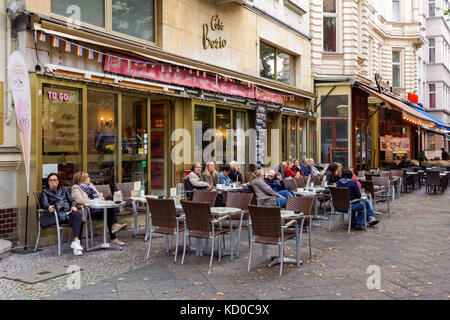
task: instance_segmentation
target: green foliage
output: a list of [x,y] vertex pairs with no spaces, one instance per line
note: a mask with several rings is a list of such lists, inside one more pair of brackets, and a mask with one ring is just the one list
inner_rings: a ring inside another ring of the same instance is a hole
[[418,160],[420,164],[425,161],[428,161],[428,159],[427,159],[424,151],[421,151],[420,153],[419,151]]

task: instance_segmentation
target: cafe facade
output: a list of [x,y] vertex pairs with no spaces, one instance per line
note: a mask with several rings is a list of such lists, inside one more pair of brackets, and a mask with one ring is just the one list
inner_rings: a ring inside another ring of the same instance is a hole
[[[120,16],[120,3],[115,0],[80,2],[81,15],[78,20],[71,20],[67,10],[70,1],[58,0],[28,1],[22,22],[16,26],[18,49],[24,54],[29,65],[32,103],[31,191],[41,191],[43,181],[50,172],[58,172],[64,185],[70,185],[73,175],[79,171],[88,171],[94,184],[109,184],[114,192],[114,183],[140,181],[147,194],[167,196],[195,161],[205,162],[208,153],[219,166],[232,160],[238,161],[243,172],[260,167],[275,167],[283,159],[315,156],[317,145],[316,137],[317,119],[312,111],[314,95],[310,69],[310,39],[308,35],[308,11],[299,6],[278,8],[290,13],[283,23],[274,13],[271,17],[263,12],[264,8],[235,2],[209,1],[196,2],[172,1],[142,1],[141,6],[124,4],[131,16]],[[23,168],[18,171],[18,191],[24,189],[25,175]],[[23,218],[26,204],[18,192],[18,207]],[[29,227],[33,231],[35,222],[31,221]],[[208,129],[217,129],[209,136]],[[24,218],[20,230],[24,230]],[[50,235],[48,241],[55,241]]]

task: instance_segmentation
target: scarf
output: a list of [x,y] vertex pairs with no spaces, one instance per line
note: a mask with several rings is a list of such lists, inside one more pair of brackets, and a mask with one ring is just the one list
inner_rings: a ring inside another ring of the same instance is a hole
[[92,199],[95,194],[96,193],[92,184],[92,182],[90,185],[86,185],[82,183],[79,185],[82,190],[87,194],[90,199]]

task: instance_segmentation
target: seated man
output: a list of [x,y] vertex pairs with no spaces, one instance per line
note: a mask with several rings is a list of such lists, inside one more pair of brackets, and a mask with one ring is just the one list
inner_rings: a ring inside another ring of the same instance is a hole
[[294,196],[285,185],[283,180],[281,180],[281,174],[277,173],[277,178],[275,178],[275,174],[276,175],[274,170],[269,170],[267,174],[267,176],[264,180],[271,188],[271,189],[279,195],[283,196],[285,198]]
[[257,198],[273,197],[277,197],[276,200],[277,205],[285,209],[287,200],[286,198],[275,192],[265,181],[264,174],[262,170],[257,170],[249,182],[249,186],[253,191]]
[[[337,188],[348,188],[349,190],[350,201],[361,199],[361,195],[360,190],[356,182],[352,180],[353,174],[351,170],[347,168],[342,171],[342,177],[337,183]],[[368,225],[371,227],[379,223],[379,222],[375,217],[369,200],[365,199],[351,204],[352,212],[357,211],[363,210],[365,206],[368,221]],[[364,213],[360,212],[357,217],[355,226],[354,227],[355,230],[365,230]]]
[[320,174],[319,170],[314,166],[314,159],[310,158],[308,160],[308,164],[309,164],[312,175],[315,176]]
[[308,159],[304,159],[304,161],[301,167],[302,174],[304,177],[311,176],[312,176],[312,171],[310,166],[309,161]]
[[229,186],[233,183],[232,182],[229,176],[230,174],[232,169],[231,168],[229,165],[226,165],[222,167],[221,170],[218,175],[219,177],[219,184],[221,184],[225,186]]
[[192,191],[195,190],[193,189],[210,191],[213,187],[208,183],[204,181],[203,182],[203,178],[201,174],[202,170],[202,166],[200,163],[196,163],[192,166],[191,171],[191,172],[187,177],[187,185],[188,189],[192,189],[188,191]]
[[277,166],[275,170],[277,174],[278,173],[282,174],[280,179],[284,179],[286,178],[286,174],[285,171],[287,167],[287,163],[284,161],[282,162],[281,162],[279,166]]

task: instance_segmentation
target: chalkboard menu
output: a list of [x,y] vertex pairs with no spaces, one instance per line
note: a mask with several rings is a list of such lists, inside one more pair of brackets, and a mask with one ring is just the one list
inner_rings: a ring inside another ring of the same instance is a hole
[[256,141],[255,146],[256,150],[255,155],[256,156],[255,163],[255,168],[258,169],[265,167],[265,160],[267,136],[267,107],[262,105],[257,105],[256,110],[256,115],[255,119]]

